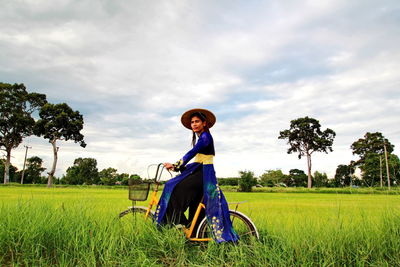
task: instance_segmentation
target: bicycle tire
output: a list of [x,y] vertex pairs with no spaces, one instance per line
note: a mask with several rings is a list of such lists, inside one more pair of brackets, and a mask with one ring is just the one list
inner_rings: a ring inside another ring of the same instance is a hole
[[120,213],[119,214],[120,227],[126,229],[139,228],[137,229],[141,228],[141,225],[148,225],[152,223],[153,221],[154,216],[154,212],[150,211],[146,219],[145,215],[147,211],[147,207],[131,207],[126,210]]
[[[246,242],[252,239],[259,239],[259,234],[257,229],[255,225],[251,220],[251,219],[244,214],[238,211],[230,210],[229,212],[233,227],[236,232],[239,236],[239,240]],[[198,228],[196,235],[197,238],[208,238],[212,236],[212,233],[206,218],[204,218],[201,222]]]

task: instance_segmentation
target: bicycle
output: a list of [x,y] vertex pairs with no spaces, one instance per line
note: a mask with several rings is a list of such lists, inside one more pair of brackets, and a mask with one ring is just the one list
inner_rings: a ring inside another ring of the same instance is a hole
[[[154,212],[152,208],[157,206],[158,202],[157,195],[161,177],[164,167],[162,163],[157,165],[156,173],[153,182],[138,182],[130,180],[128,188],[129,188],[129,199],[132,200],[132,206],[119,214],[119,218],[127,217],[131,214],[136,224],[138,220],[149,221],[153,222],[154,216]],[[251,219],[241,212],[237,211],[239,204],[244,202],[227,203],[229,204],[236,204],[236,208],[233,210],[229,210],[231,220],[233,227],[238,235],[240,240],[244,241],[252,239],[259,239],[259,234],[255,225],[251,220]],[[205,209],[205,204],[201,201],[198,206],[189,228],[184,226],[183,230],[187,239],[191,241],[207,242],[212,240],[212,232],[207,221],[206,217],[199,223],[197,229],[194,229],[199,218],[202,209]],[[155,183],[149,203],[147,207],[141,206],[135,206],[136,201],[147,201],[150,189],[150,184]],[[193,235],[195,230],[197,234]],[[148,167],[155,166],[156,165],[151,165]]]

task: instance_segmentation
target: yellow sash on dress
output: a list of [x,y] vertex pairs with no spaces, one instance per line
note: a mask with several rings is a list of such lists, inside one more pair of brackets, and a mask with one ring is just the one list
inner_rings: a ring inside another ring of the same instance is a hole
[[214,155],[207,155],[199,153],[197,153],[194,159],[194,162],[201,163],[206,165],[207,164],[213,164],[213,161]]

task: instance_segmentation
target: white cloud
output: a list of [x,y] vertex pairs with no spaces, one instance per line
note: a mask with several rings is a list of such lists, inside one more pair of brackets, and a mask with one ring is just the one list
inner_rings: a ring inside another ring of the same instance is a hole
[[[311,116],[320,120],[323,128],[333,128],[337,133],[333,153],[314,155],[314,170],[325,171],[332,176],[337,165],[348,162],[351,158],[350,144],[364,135],[366,131],[380,131],[396,145],[395,153],[399,154],[398,108],[399,62],[399,24],[395,14],[399,9],[398,1],[385,1],[378,3],[371,1],[308,1],[300,3],[285,1],[254,3],[199,1],[190,2],[174,1],[154,3],[146,2],[84,1],[74,2],[66,0],[61,2],[41,1],[15,1],[3,3],[0,13],[0,61],[0,82],[24,82],[30,90],[46,93],[51,102],[66,102],[83,113],[85,120],[84,132],[88,146],[84,149],[73,143],[60,143],[59,176],[78,157],[93,157],[98,159],[99,168],[115,167],[121,172],[142,172],[149,163],[177,160],[189,148],[190,134],[179,125],[179,116],[184,110],[194,107],[210,108],[218,115],[218,121],[213,131],[217,147],[216,168],[219,176],[235,176],[238,170],[249,169],[261,174],[265,169],[281,168],[285,171],[294,168],[305,169],[305,160],[298,160],[295,155],[286,155],[286,142],[277,139],[280,131],[289,127],[290,120],[304,116]],[[48,168],[51,163],[51,145],[37,138],[31,138],[32,152],[44,158]],[[22,146],[13,153],[15,165],[21,166],[24,151]]]

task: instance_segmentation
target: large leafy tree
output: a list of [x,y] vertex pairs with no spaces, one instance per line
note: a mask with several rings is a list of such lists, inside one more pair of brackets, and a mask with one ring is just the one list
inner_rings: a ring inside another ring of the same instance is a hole
[[35,93],[28,93],[24,84],[14,84],[0,83],[0,149],[6,151],[6,159],[4,169],[4,183],[8,183],[10,178],[9,168],[11,163],[11,151],[22,143],[23,138],[32,135],[35,122],[31,115],[33,112],[46,103],[46,95]]
[[84,137],[81,133],[84,124],[83,117],[78,111],[73,111],[66,103],[58,104],[54,104],[46,103],[40,110],[39,114],[40,118],[35,125],[35,134],[49,140],[52,145],[54,158],[52,168],[48,174],[48,181],[47,186],[51,187],[53,183],[53,179],[56,168],[58,157],[58,152],[57,141],[62,140],[66,141],[71,140],[79,144],[83,147],[85,147]]
[[356,165],[362,165],[365,161],[368,156],[372,154],[384,155],[384,145],[386,145],[386,149],[388,154],[392,153],[394,149],[394,145],[391,144],[388,139],[383,136],[382,133],[378,132],[373,133],[367,132],[364,137],[359,139],[352,144],[351,147],[353,154],[357,155],[361,158],[356,162]]
[[300,160],[303,156],[307,156],[308,176],[308,188],[312,188],[312,184],[311,167],[312,169],[311,155],[315,152],[323,152],[327,153],[333,151],[332,147],[334,138],[335,138],[336,134],[334,131],[328,128],[322,132],[320,122],[313,118],[305,117],[303,118],[299,118],[291,121],[290,125],[290,129],[284,130],[280,132],[279,139],[287,139],[290,146],[287,152],[289,154],[294,153],[292,152],[298,153],[298,157]]
[[388,162],[389,168],[393,168],[396,164],[396,160],[394,158],[392,153],[394,149],[394,145],[391,144],[388,139],[385,138],[382,133],[378,132],[371,133],[367,132],[364,137],[359,139],[352,144],[351,147],[353,154],[359,156],[359,160],[355,161],[355,165],[361,169],[362,173],[362,177],[365,183],[370,186],[378,185],[380,182],[381,176],[384,177],[383,181],[387,181],[387,174],[385,170],[385,152],[384,154],[385,146],[388,156]]
[[68,168],[66,172],[65,181],[68,184],[97,184],[99,181],[99,174],[97,166],[97,160],[93,158],[78,158],[74,160],[74,165]]

